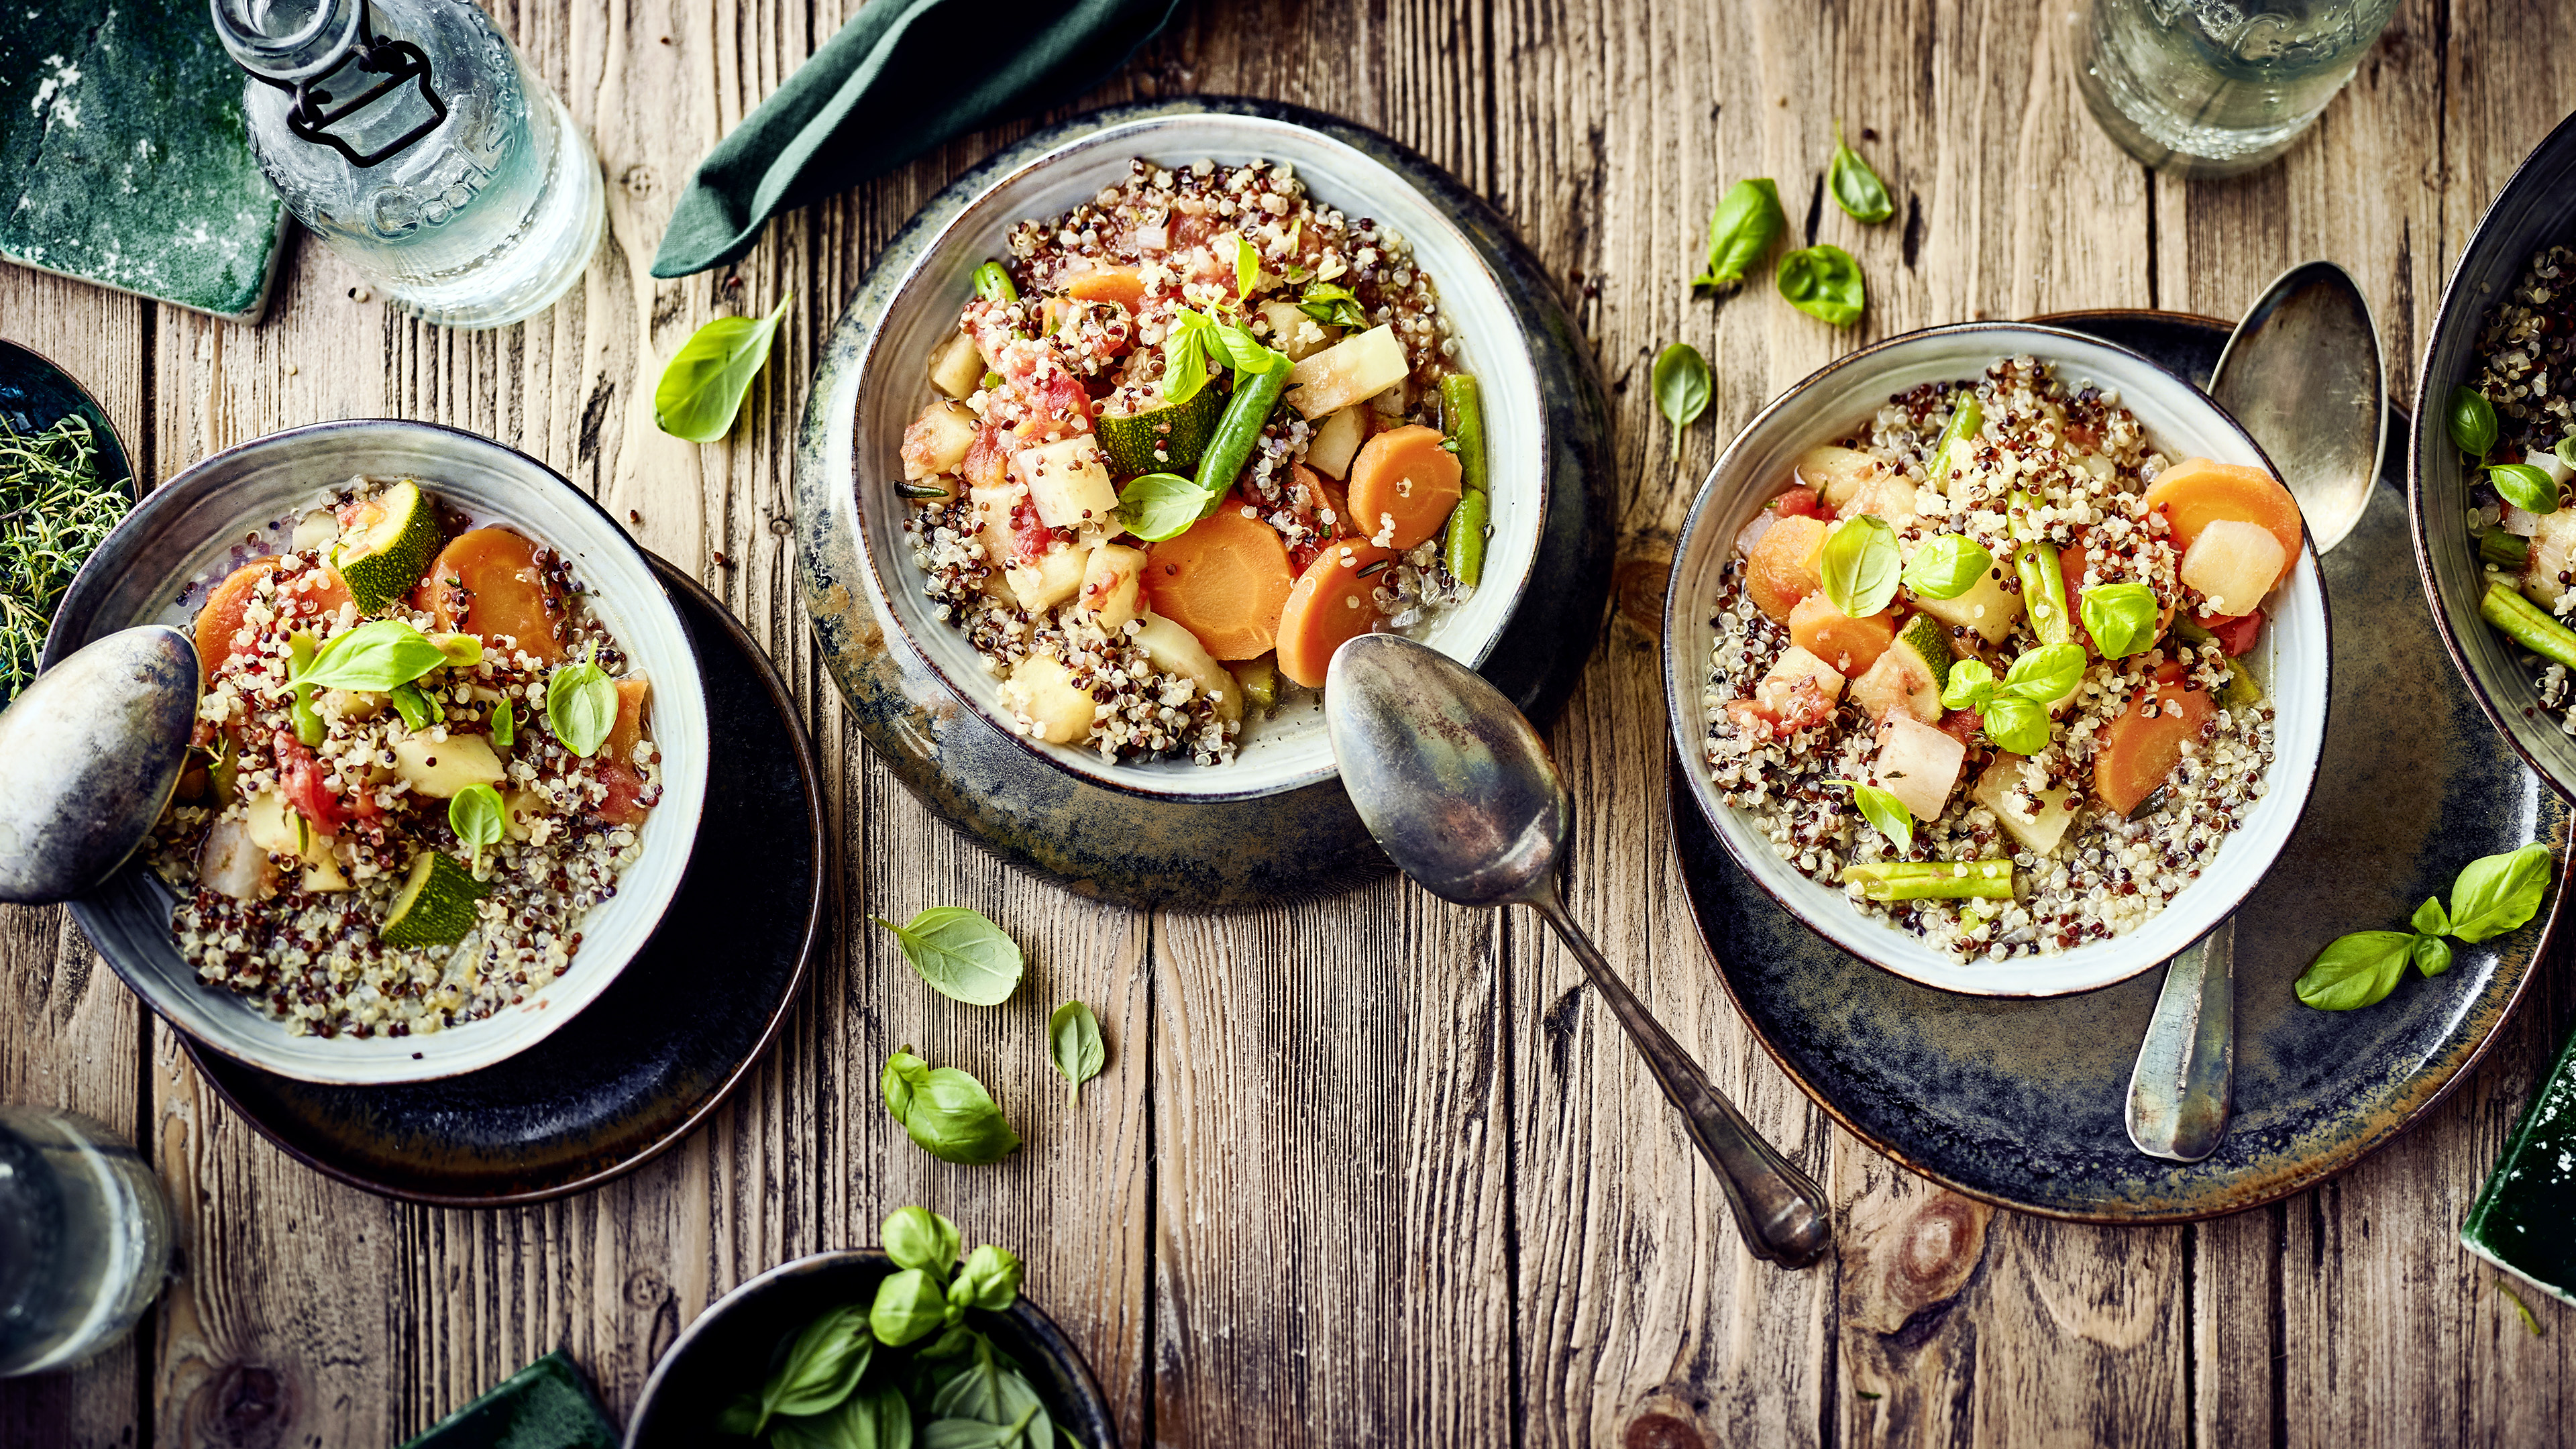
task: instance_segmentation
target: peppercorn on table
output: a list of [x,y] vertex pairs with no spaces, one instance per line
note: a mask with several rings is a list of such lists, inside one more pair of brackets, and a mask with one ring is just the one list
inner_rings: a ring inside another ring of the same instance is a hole
[[[944,183],[1031,123],[957,140],[875,184],[787,216],[736,266],[660,283],[647,266],[691,167],[856,7],[751,0],[640,10],[576,0],[495,17],[591,134],[609,179],[609,233],[581,286],[547,315],[497,332],[451,332],[396,315],[300,233],[267,320],[250,327],[0,265],[0,334],[58,359],[100,396],[150,480],[266,431],[338,416],[401,415],[487,432],[563,471],[729,605],[794,683],[824,757],[840,847],[831,939],[787,1031],[729,1102],[680,1147],[601,1189],[541,1206],[481,1211],[399,1205],[335,1183],[285,1157],[236,1117],[57,910],[0,909],[0,1099],[72,1107],[132,1135],[169,1186],[183,1224],[180,1274],[135,1339],[76,1372],[0,1383],[0,1444],[372,1445],[400,1441],[560,1345],[622,1415],[679,1329],[724,1290],[798,1254],[870,1241],[889,1210],[923,1202],[1027,1259],[1026,1290],[1088,1354],[1130,1444],[2546,1444],[2576,1441],[2576,1314],[2525,1289],[2538,1336],[2456,1230],[2576,1007],[2558,960],[2470,1080],[2414,1130],[2343,1178],[2256,1211],[2186,1227],[2106,1229],[2012,1215],[1927,1185],[1835,1127],[1757,1049],[1708,968],[1670,852],[1656,627],[1672,537],[1717,449],[1775,392],[1853,346],[1928,323],[2115,306],[2236,316],[2287,263],[2338,260],[2370,294],[2401,395],[2452,260],[2502,180],[2576,95],[2576,11],[2537,0],[2407,0],[2347,91],[2283,161],[2234,183],[2184,183],[2146,173],[2095,128],[2075,87],[2068,13],[1998,0],[1719,5],[1200,4],[1075,107],[1193,91],[1275,96],[1351,117],[1417,147],[1494,200],[1551,268],[1602,362],[1620,429],[1619,585],[1582,688],[1550,739],[1579,799],[1568,904],[1715,1080],[1838,1204],[1838,1256],[1805,1273],[1755,1263],[1738,1242],[1718,1190],[1573,963],[1531,919],[1448,908],[1390,878],[1330,900],[1225,916],[1100,906],[997,865],[939,822],[865,752],[819,660],[794,588],[789,453],[818,341],[877,249]],[[1718,195],[1748,176],[1776,177],[1793,241],[1845,248],[1866,276],[1867,312],[1840,330],[1755,287],[1719,304],[1692,297]],[[728,441],[696,447],[656,431],[649,398],[663,361],[710,316],[765,313],[792,292],[778,351]],[[997,1166],[950,1166],[915,1150],[878,1100],[879,1066],[906,1042],[991,1084],[1027,1145]],[[987,1010],[930,993],[868,917],[972,906],[1019,939],[1038,984]],[[1673,461],[1648,372],[1675,340],[1709,356],[1714,398]],[[1070,1107],[1043,1049],[1049,1009],[1076,996],[1098,1011],[1108,1064]],[[1823,193],[1836,124],[1886,181],[1891,217],[1864,227]]]

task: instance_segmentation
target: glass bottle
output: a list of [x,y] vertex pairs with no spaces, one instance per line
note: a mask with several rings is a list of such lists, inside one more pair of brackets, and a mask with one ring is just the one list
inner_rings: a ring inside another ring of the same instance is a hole
[[556,96],[528,72],[514,49],[470,0],[210,0],[215,26],[228,53],[248,73],[243,110],[253,154],[293,215],[388,297],[428,320],[466,327],[501,326],[541,312],[577,283],[602,233],[605,189],[587,139]]
[[2086,39],[2077,51],[2077,83],[2099,125],[2132,156],[2168,174],[2192,177],[2229,177],[2258,167],[2286,152],[2351,78],[2361,58],[2391,19],[2399,0],[2090,0]]
[[39,1107],[0,1107],[0,1378],[76,1366],[125,1337],[159,1293],[167,1274],[173,1238],[170,1208],[158,1180],[138,1152],[100,1123],[77,1114]]

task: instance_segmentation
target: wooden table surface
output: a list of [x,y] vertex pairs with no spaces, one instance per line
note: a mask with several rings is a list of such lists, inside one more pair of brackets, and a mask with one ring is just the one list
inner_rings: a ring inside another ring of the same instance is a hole
[[[1598,349],[1618,417],[1620,598],[1553,741],[1580,802],[1570,899],[1632,982],[1763,1130],[1829,1188],[1843,1220],[1840,1259],[1799,1274],[1756,1263],[1615,1023],[1532,919],[1450,909],[1390,879],[1331,901],[1226,917],[1103,907],[1000,867],[930,815],[865,753],[819,662],[792,583],[789,446],[820,336],[881,244],[938,187],[1023,126],[953,142],[882,182],[782,219],[738,267],[672,282],[646,268],[693,163],[833,30],[852,2],[500,3],[496,18],[591,131],[609,180],[609,236],[579,290],[539,320],[489,333],[441,330],[396,316],[309,239],[299,239],[266,322],[248,328],[0,266],[0,333],[62,360],[101,396],[151,479],[269,430],[346,415],[436,419],[492,434],[564,471],[727,601],[791,678],[823,754],[838,837],[835,932],[780,1043],[708,1126],[634,1175],[569,1201],[495,1212],[404,1207],[331,1182],[285,1158],[225,1108],[58,910],[0,909],[0,1099],[74,1107],[134,1135],[166,1179],[183,1226],[180,1273],[136,1339],[77,1372],[0,1384],[0,1442],[14,1445],[365,1446],[403,1439],[548,1349],[568,1347],[621,1414],[677,1331],[718,1293],[794,1255],[872,1240],[883,1213],[919,1201],[1026,1255],[1028,1288],[1088,1353],[1130,1443],[2529,1445],[2576,1440],[2576,1317],[2526,1292],[2548,1334],[2536,1338],[2453,1235],[2576,1001],[2558,960],[2478,1072],[2419,1127],[2341,1179],[2268,1208],[2191,1227],[2100,1229],[2002,1213],[1925,1185],[1830,1124],[1753,1045],[1691,928],[1669,844],[1655,631],[1663,560],[1714,451],[1777,390],[1859,343],[1929,323],[2119,305],[2235,316],[2280,268],[2320,255],[2348,267],[2372,300],[2404,395],[2449,269],[2491,195],[2576,96],[2576,10],[2552,0],[2408,0],[2345,94],[2286,161],[2233,184],[2157,179],[2103,138],[2072,85],[2070,6],[2009,0],[1846,0],[1842,3],[1197,5],[1084,104],[1198,91],[1288,98],[1383,128],[1491,196],[1553,270]],[[1867,271],[1872,306],[1857,329],[1835,332],[1758,290],[1716,306],[1688,293],[1716,195],[1747,175],[1776,176],[1795,230],[1847,247]],[[713,314],[765,310],[790,289],[801,299],[731,441],[699,449],[655,432],[648,399],[662,359]],[[878,1102],[878,1065],[902,1041],[995,1083],[1029,1142],[1002,1166],[951,1167],[912,1148]],[[992,1012],[933,996],[863,919],[942,903],[983,909],[1030,949],[1035,986]],[[1717,400],[1673,464],[1645,382],[1649,357],[1678,338],[1712,358]],[[1076,994],[1098,1007],[1109,1070],[1068,1113],[1040,1046],[1046,1010]],[[1897,221],[1864,229],[1816,197],[1838,115],[1901,199]]]

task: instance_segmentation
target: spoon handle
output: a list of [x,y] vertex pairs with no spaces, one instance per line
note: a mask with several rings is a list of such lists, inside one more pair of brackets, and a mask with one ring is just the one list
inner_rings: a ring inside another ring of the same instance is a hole
[[2126,1105],[2126,1128],[2133,1145],[2145,1155],[2193,1163],[2211,1155],[2223,1139],[2231,1109],[2233,1033],[2233,916],[2172,958],[2134,1068]]
[[1612,970],[1587,935],[1566,912],[1551,882],[1545,891],[1528,902],[1548,921],[1622,1023],[1663,1091],[1683,1115],[1689,1136],[1718,1176],[1748,1252],[1791,1268],[1805,1268],[1821,1256],[1830,1242],[1830,1212],[1818,1186],[1762,1139],[1725,1095],[1709,1084],[1695,1061],[1667,1032]]

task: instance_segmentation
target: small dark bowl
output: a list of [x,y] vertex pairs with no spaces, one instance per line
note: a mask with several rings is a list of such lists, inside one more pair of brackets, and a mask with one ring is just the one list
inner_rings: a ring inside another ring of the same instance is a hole
[[2519,662],[2526,651],[2479,616],[2487,576],[2464,522],[2472,479],[2447,433],[2448,397],[2472,373],[2481,331],[2492,308],[2507,294],[2535,251],[2552,243],[2576,241],[2576,115],[2569,116],[2528,155],[2487,210],[2450,279],[2420,365],[2408,462],[2408,493],[2415,557],[2443,644],[2479,706],[2515,750],[2563,797],[2576,803],[2576,740],[2561,731],[2550,714],[2538,710],[2536,675]]
[[[872,1301],[879,1282],[895,1270],[894,1262],[875,1248],[828,1251],[795,1260],[761,1274],[720,1298],[694,1320],[657,1364],[645,1387],[624,1441],[627,1449],[697,1449],[730,1441],[715,1428],[719,1414],[738,1395],[757,1391],[784,1345],[816,1317],[848,1303]],[[1021,1366],[1054,1421],[1091,1449],[1116,1449],[1120,1441],[1111,1411],[1084,1359],[1049,1317],[1023,1296],[998,1314],[971,1309],[967,1320]]]
[[77,380],[50,359],[18,343],[0,340],[0,416],[21,431],[42,430],[68,414],[78,413],[90,423],[98,448],[99,474],[103,481],[123,482],[130,497],[141,498],[141,483],[133,474],[128,453],[106,410]]

